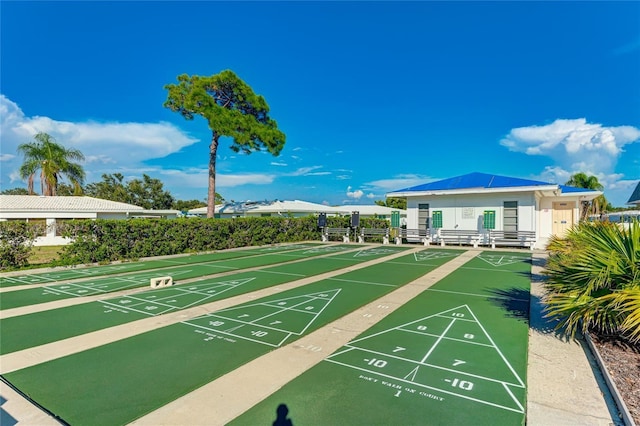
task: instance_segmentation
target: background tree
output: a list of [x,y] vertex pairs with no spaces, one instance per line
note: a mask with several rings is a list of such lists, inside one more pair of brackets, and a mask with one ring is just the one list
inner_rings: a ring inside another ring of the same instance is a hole
[[63,182],[59,182],[57,188],[57,196],[74,196],[83,195],[83,188],[80,186],[76,186],[68,184]]
[[129,203],[148,209],[171,209],[175,200],[169,191],[163,190],[163,184],[159,179],[152,178],[143,173],[143,179],[134,179],[129,181],[126,188],[130,199]]
[[85,193],[90,196],[103,199],[137,205],[146,209],[172,209],[175,201],[170,192],[164,190],[162,182],[143,173],[143,179],[134,179],[125,183],[123,174],[118,173],[112,174],[102,174],[102,182],[88,184],[85,189]]
[[[566,185],[579,188],[583,188],[597,191],[601,191],[604,189],[603,185],[599,182],[597,177],[592,175],[589,176],[584,173],[580,172],[570,176],[570,179],[564,184]],[[598,214],[609,204],[603,194],[588,202],[584,202],[581,211],[581,219],[585,219],[590,214]]]
[[77,149],[68,149],[61,145],[56,143],[54,137],[42,132],[35,135],[35,141],[18,145],[17,150],[24,155],[24,162],[20,168],[20,176],[28,181],[28,194],[34,194],[33,188],[35,173],[40,170],[41,191],[42,195],[56,196],[59,179],[63,176],[67,176],[77,192],[81,192],[81,187],[85,176],[85,172],[80,164],[73,162],[84,160],[84,155]]
[[29,193],[26,188],[13,188],[11,189],[3,190],[0,194],[5,195],[29,195]]
[[108,200],[129,203],[129,197],[125,186],[123,182],[124,176],[118,172],[113,174],[102,174],[102,182],[91,183],[85,186],[85,194],[92,197]]
[[179,210],[183,212],[193,209],[207,206],[206,201],[194,200],[176,200],[173,205],[173,209]]
[[376,205],[399,209],[406,210],[407,206],[407,202],[406,198],[393,198],[389,197],[391,198],[386,198],[386,200],[376,200],[375,203]]
[[277,123],[268,116],[269,108],[264,98],[254,93],[251,87],[230,70],[226,70],[208,77],[182,74],[177,77],[178,84],[169,84],[164,87],[169,92],[164,106],[175,112],[179,112],[186,120],[192,120],[196,114],[206,119],[212,134],[209,150],[209,165],[207,217],[213,217],[215,209],[215,191],[216,159],[220,136],[230,137],[233,141],[230,148],[234,151],[248,154],[265,149],[276,157],[285,145],[285,135],[277,127]]

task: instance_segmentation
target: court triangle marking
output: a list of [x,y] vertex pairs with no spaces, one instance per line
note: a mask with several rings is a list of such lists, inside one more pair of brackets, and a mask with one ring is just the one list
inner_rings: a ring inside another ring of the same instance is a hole
[[476,257],[493,266],[497,267],[510,264],[521,262],[528,259],[528,258],[520,256],[501,255],[489,254],[481,254]]

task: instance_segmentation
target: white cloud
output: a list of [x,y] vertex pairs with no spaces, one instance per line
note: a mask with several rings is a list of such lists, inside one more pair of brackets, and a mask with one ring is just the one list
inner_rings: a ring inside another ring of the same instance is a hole
[[370,193],[365,196],[370,199],[376,198],[376,195],[372,193]]
[[364,194],[365,193],[361,190],[352,191],[352,187],[350,186],[348,186],[346,194],[348,198],[353,198],[351,199],[359,200]]
[[284,167],[288,165],[288,164],[280,162],[271,162],[270,165],[275,166],[280,166]]
[[636,142],[640,139],[640,130],[632,126],[625,126],[609,127],[598,124],[587,123],[586,119],[558,119],[549,125],[514,128],[500,143],[513,151],[525,153],[529,155],[542,155],[550,157],[564,170],[590,172],[595,175],[599,173],[606,174],[612,173],[625,145]]
[[413,174],[402,174],[388,179],[384,179],[368,182],[364,185],[376,192],[384,192],[384,193],[406,188],[425,183],[426,183],[435,179],[424,176]]
[[545,181],[563,184],[568,181],[573,174],[580,172],[596,176],[604,188],[604,194],[614,206],[623,206],[632,190],[632,181],[623,180],[624,175],[614,172],[618,161],[624,154],[625,145],[640,142],[640,129],[632,126],[605,126],[601,124],[587,122],[583,117],[579,119],[558,119],[548,125],[514,128],[500,143],[512,151],[523,152],[529,155],[543,155],[553,160],[554,165],[546,167],[538,178]]
[[[130,169],[137,171],[136,176],[140,176],[142,163],[146,160],[164,157],[198,141],[170,123],[163,122],[155,123],[128,123],[108,122],[104,123],[92,121],[76,122],[60,121],[41,116],[27,117],[16,103],[0,93],[0,136],[2,140],[2,182],[20,180],[16,172],[23,159],[15,154],[19,144],[32,141],[34,134],[45,131],[66,147],[79,149],[85,156],[84,166],[88,180],[94,173],[99,181],[101,174]],[[118,165],[117,170],[113,170],[113,165]]]
[[224,188],[240,186],[250,184],[264,185],[273,183],[276,177],[275,175],[254,173],[256,174],[218,174],[216,177],[216,186]]
[[[314,175],[313,171],[322,168],[322,166],[310,166],[308,167],[304,167],[300,168],[289,174],[287,175],[290,176],[307,176]],[[316,172],[314,173],[318,173],[320,172]]]

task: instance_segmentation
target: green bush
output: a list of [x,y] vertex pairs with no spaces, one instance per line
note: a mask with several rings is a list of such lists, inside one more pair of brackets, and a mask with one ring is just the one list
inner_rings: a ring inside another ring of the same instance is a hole
[[91,263],[184,253],[220,250],[233,248],[312,240],[320,240],[320,234],[315,217],[310,216],[303,218],[290,218],[274,217],[223,219],[183,218],[172,220],[139,219],[119,220],[88,220],[68,221],[60,228],[63,235],[72,239],[72,243],[62,248],[61,259],[63,264]]
[[[72,243],[61,247],[60,259],[55,263],[59,265],[68,265],[98,263],[137,259],[147,257],[211,251],[242,247],[317,240],[321,240],[321,231],[317,226],[317,219],[314,215],[300,218],[284,217],[264,217],[227,219],[181,218],[169,220],[145,219],[109,220],[82,220],[64,221],[56,226],[62,236],[72,239]],[[24,266],[30,251],[29,239],[33,240],[39,231],[32,228],[27,228],[24,222],[13,222],[15,229],[10,233],[5,221],[5,236],[12,235],[11,250],[2,256],[2,262],[13,267]],[[363,218],[360,222],[361,227],[382,228],[388,227],[388,221],[381,219],[371,219]],[[330,227],[349,227],[350,216],[326,218]]]
[[0,224],[0,270],[12,268],[20,268],[28,265],[28,259],[32,252],[32,247],[37,236],[44,233],[44,226],[40,224],[31,224],[27,222],[19,221],[2,221]]
[[548,245],[549,255],[545,272],[547,278],[545,285],[548,292],[545,298],[547,315],[560,320],[559,327],[564,328],[572,335],[580,328],[584,331],[591,329],[602,334],[622,335],[632,341],[640,341],[640,224],[635,220],[627,230],[616,224],[605,222],[582,223],[570,229],[564,238],[553,237]]

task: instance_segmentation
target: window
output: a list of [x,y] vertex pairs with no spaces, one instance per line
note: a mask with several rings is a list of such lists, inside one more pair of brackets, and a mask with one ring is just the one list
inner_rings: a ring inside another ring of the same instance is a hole
[[[518,229],[518,205],[517,201],[505,201],[503,204],[503,229],[505,233],[505,238],[516,238],[516,233]],[[512,234],[507,234],[510,232]]]
[[418,229],[428,229],[430,228],[429,217],[429,204],[418,204]]
[[432,222],[433,229],[434,228],[442,228],[442,211],[433,211]]

